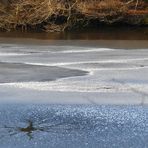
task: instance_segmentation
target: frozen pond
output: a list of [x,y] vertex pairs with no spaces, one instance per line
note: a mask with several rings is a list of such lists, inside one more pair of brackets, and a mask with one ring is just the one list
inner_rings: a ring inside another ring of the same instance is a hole
[[121,41],[123,40],[117,41],[112,40],[106,41],[50,41],[14,39],[9,38],[11,40],[1,39],[0,48],[0,89],[1,103],[38,103],[61,104],[133,104],[148,104],[148,79],[147,75],[148,71],[148,41]]
[[148,147],[148,108],[140,106],[98,106],[76,105],[16,105],[0,105],[0,148],[42,148],[40,147],[48,148],[58,148],[56,147],[65,148],[76,148],[99,148],[97,147],[106,148],[119,148],[117,147],[124,148],[144,148]]
[[59,148],[99,148],[116,148],[121,147],[141,148],[148,147],[148,94],[148,42],[143,40],[139,41],[133,40],[129,41],[121,40],[117,41],[111,40],[101,41],[51,41],[27,39],[9,39],[1,38],[0,41],[0,148]]

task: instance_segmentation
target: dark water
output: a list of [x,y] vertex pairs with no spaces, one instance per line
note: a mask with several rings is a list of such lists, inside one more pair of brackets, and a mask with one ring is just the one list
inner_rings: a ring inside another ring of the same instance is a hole
[[87,74],[87,72],[79,70],[72,70],[64,68],[62,68],[54,66],[43,66],[29,65],[18,63],[8,63],[0,62],[0,83],[4,83],[21,82],[27,82],[31,81],[32,82],[39,81],[37,82],[53,81],[60,78],[63,78],[75,76],[82,76]]
[[111,148],[144,148],[148,147],[148,106],[98,106],[76,105],[0,105],[0,148],[42,148],[40,147],[49,148],[70,148],[68,147],[75,148]]
[[0,32],[0,37],[17,38],[31,38],[49,40],[148,40],[148,27],[140,27],[122,26],[110,26],[106,27],[100,27],[96,29],[90,29],[78,31],[74,31],[58,33],[58,32],[53,33],[33,32],[11,32]]

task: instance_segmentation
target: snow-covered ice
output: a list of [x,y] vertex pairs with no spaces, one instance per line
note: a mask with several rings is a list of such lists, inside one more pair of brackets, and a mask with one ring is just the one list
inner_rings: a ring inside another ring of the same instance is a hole
[[[57,41],[51,44],[39,44],[37,45],[33,44],[7,43],[3,41],[0,45],[0,94],[1,96],[0,103],[7,103],[11,102],[18,103],[35,103],[68,104],[107,104],[148,104],[148,79],[147,75],[148,71],[148,46],[136,48],[132,47],[135,43],[135,41],[123,41],[121,43],[126,45],[126,48],[122,46],[118,48],[113,46],[113,45],[121,41],[112,41],[112,47],[107,40],[106,47],[103,45],[96,41],[94,45],[87,46],[80,43],[73,41],[67,45],[65,40],[61,45]],[[140,42],[147,43],[144,41],[136,41]],[[131,49],[129,49],[127,43]]]

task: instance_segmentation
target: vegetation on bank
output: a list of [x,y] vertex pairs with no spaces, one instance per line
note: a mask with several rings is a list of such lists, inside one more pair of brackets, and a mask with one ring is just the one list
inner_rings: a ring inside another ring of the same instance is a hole
[[83,28],[88,26],[94,22],[99,24],[102,23],[108,24],[121,23],[125,23],[137,25],[148,25],[148,0],[8,0],[0,0],[0,28],[4,30],[10,30],[23,29],[21,30],[33,29],[42,30],[47,32],[56,31],[62,31],[71,29],[76,28]]

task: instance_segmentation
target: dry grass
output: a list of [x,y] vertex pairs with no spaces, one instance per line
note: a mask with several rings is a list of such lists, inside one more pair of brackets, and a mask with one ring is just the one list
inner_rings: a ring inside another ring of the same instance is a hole
[[103,1],[91,1],[93,2],[87,1],[78,3],[78,8],[80,12],[86,15],[91,16],[89,15],[96,17],[112,15],[115,15],[119,13],[123,13],[125,12],[127,7],[125,7],[124,3],[123,3],[119,0],[105,0]]
[[[60,31],[70,26],[72,26],[77,22],[83,21],[83,19],[97,19],[102,20],[107,22],[111,21],[112,23],[118,17],[122,18],[127,12],[129,8],[136,4],[137,9],[139,7],[135,0],[132,1],[128,0],[11,0],[11,4],[7,6],[4,5],[0,3],[0,28],[7,30],[9,30],[16,29],[20,27],[23,29],[27,29],[29,25],[29,27],[33,27],[37,25],[43,26],[40,28],[43,29],[47,31]],[[61,21],[61,17],[64,18],[64,21]],[[56,21],[59,19],[60,21]],[[143,1],[142,4],[144,3]]]
[[8,7],[6,7],[2,5],[0,7],[0,16],[1,14],[0,21],[0,27],[9,29],[11,28],[15,28],[20,25],[24,26],[24,27],[28,25],[34,25],[39,24],[48,19],[53,13],[53,11],[50,3],[49,0],[43,0],[45,1],[39,0],[23,0],[17,1],[14,0],[10,6]]

